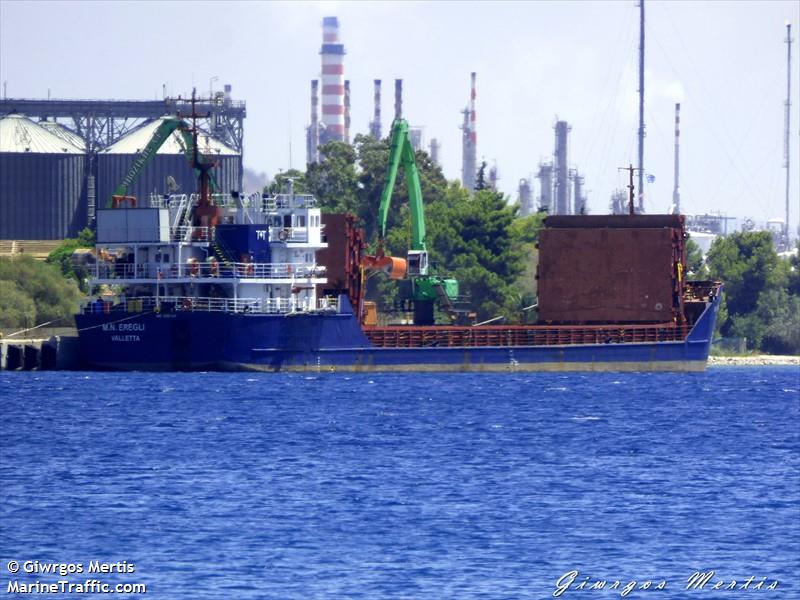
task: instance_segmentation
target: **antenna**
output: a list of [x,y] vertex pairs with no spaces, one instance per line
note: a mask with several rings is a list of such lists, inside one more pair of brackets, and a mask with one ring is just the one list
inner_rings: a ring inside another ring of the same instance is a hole
[[643,183],[644,167],[644,139],[645,135],[644,114],[644,91],[645,87],[644,74],[645,42],[645,0],[639,0],[640,8],[640,35],[639,58],[639,119],[638,142],[638,182],[639,186],[638,207],[640,214],[644,213],[643,199],[644,195]]
[[785,41],[787,45],[787,94],[785,104],[784,145],[784,166],[786,170],[785,211],[785,221],[783,231],[783,238],[782,242],[785,250],[789,250],[789,229],[790,207],[790,128],[791,84],[791,46],[792,42],[791,33],[791,23],[786,23],[787,35]]
[[674,214],[681,214],[679,183],[679,149],[680,127],[680,103],[675,103],[675,131],[674,154],[674,178],[673,201],[673,210]]

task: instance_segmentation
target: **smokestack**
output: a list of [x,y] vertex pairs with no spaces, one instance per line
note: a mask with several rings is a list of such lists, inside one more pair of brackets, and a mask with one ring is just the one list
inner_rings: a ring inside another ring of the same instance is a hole
[[539,206],[541,211],[551,212],[553,207],[552,196],[553,198],[553,168],[552,164],[545,162],[540,162],[537,177],[540,182],[540,187]]
[[527,179],[520,179],[518,189],[520,209],[520,216],[525,217],[531,215],[534,211],[531,190],[531,182]]
[[492,190],[497,191],[497,183],[499,179],[499,176],[496,164],[494,164],[489,170],[489,185]]
[[435,165],[440,166],[439,159],[439,154],[441,145],[437,138],[432,138],[430,144],[430,156],[431,160]]
[[586,214],[587,209],[586,204],[586,197],[583,191],[585,182],[585,178],[575,168],[571,174],[572,176],[574,192],[574,214],[579,215]]
[[680,127],[680,103],[675,103],[675,130],[674,153],[674,184],[672,204],[672,214],[681,214],[679,186],[679,149]]
[[475,149],[477,145],[476,136],[476,106],[475,108],[476,100],[476,72],[471,72],[471,87],[470,110],[470,141]]
[[471,72],[471,89],[469,107],[463,111],[464,117],[464,121],[462,127],[462,184],[464,188],[471,190],[475,189],[477,147],[476,138],[476,112],[475,108],[476,92],[476,72]]
[[307,130],[307,164],[318,163],[319,130],[318,113],[318,80],[311,80],[311,123]]
[[381,139],[382,135],[381,116],[381,79],[374,79],[374,112],[373,119],[370,124],[370,135],[377,140],[377,139]]
[[402,79],[395,79],[395,114],[394,119],[397,120],[402,118]]
[[554,158],[555,180],[555,209],[552,214],[565,215],[572,214],[571,208],[570,195],[568,159],[568,136],[571,128],[566,121],[557,121],[555,127],[555,143]]
[[332,140],[343,141],[345,137],[345,112],[344,99],[345,93],[343,59],[345,53],[343,45],[339,43],[339,25],[337,17],[324,17],[323,22],[323,42],[320,53],[322,58],[322,123],[324,127],[322,143]]
[[319,100],[318,93],[319,84],[318,80],[311,80],[311,123],[314,128],[318,127],[318,104]]
[[349,144],[350,142],[350,81],[345,79],[344,86],[344,141]]

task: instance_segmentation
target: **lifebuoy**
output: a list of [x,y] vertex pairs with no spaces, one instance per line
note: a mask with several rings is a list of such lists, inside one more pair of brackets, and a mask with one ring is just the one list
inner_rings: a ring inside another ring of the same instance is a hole
[[288,239],[289,235],[288,230],[284,229],[283,229],[279,232],[278,237],[280,241],[284,242]]
[[246,272],[247,276],[253,276],[254,272],[254,267],[252,263],[248,263],[247,265]]
[[184,298],[182,301],[182,305],[183,309],[187,310],[191,310],[192,308],[192,300],[189,298]]
[[292,267],[291,265],[287,265],[287,272],[288,274],[292,274]]

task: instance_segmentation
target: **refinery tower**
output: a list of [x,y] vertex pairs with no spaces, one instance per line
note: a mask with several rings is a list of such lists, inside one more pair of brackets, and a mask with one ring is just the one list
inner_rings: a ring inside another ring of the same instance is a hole
[[318,115],[319,83],[316,79],[311,82],[311,123],[307,130],[307,163],[313,163],[319,161],[318,146],[329,141],[348,141],[349,110],[349,82],[345,81],[343,60],[345,54],[344,45],[339,42],[339,24],[337,16],[323,18],[323,38],[320,52],[321,58],[321,120]]
[[345,52],[343,44],[339,43],[339,25],[337,17],[324,17],[323,22],[323,42],[320,53],[322,58],[322,122],[323,128],[320,134],[320,142],[324,143],[332,140],[345,141],[345,87],[343,61]]

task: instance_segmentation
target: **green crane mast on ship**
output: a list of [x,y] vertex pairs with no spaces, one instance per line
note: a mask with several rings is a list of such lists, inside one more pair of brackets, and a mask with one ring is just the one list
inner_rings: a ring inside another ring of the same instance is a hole
[[[179,131],[181,135],[182,149],[199,179],[204,171],[214,165],[207,163],[196,148],[195,136],[192,129],[182,118],[174,117],[164,117],[145,147],[138,155],[125,176],[113,193],[112,197],[108,199],[106,207],[112,208],[115,198],[123,199],[128,198],[127,192],[145,168],[153,159],[158,151],[174,131]],[[217,191],[216,183],[209,173],[209,182],[213,191]]]
[[[384,271],[394,279],[401,279],[400,295],[404,301],[410,300],[414,308],[414,321],[418,324],[434,324],[434,306],[436,302],[454,319],[456,318],[453,303],[458,296],[458,282],[454,279],[429,274],[424,209],[420,180],[414,149],[410,139],[408,123],[402,119],[395,119],[392,128],[390,158],[378,213],[379,237],[378,249],[374,257],[366,257],[364,263],[367,268]],[[384,255],[383,251],[389,208],[398,172],[402,165],[407,183],[411,221],[411,239],[406,261]]]

